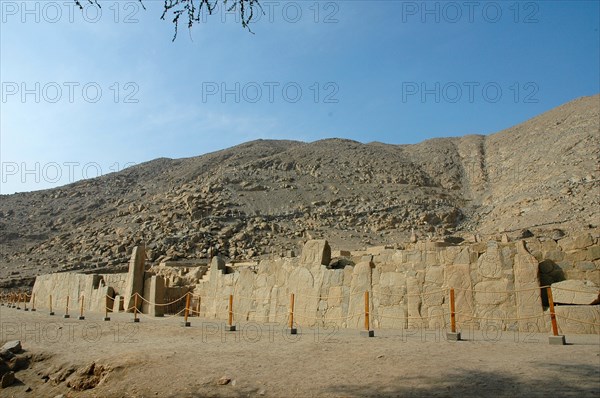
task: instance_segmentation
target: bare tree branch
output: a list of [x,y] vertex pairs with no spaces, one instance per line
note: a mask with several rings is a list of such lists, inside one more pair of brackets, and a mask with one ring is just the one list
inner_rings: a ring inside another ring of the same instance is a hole
[[[182,16],[187,17],[187,25],[189,30],[195,23],[199,23],[203,12],[207,12],[211,16],[217,7],[219,2],[222,2],[224,7],[230,6],[226,9],[229,12],[237,10],[240,14],[242,27],[248,29],[249,33],[253,33],[249,25],[255,17],[255,10],[260,11],[264,16],[264,11],[259,0],[164,0],[164,5],[163,12],[160,18],[164,21],[166,17],[172,17],[172,22],[175,30],[172,42],[177,38],[180,19]],[[83,11],[82,1],[86,1],[91,4],[101,8],[97,0],[74,0],[75,4]],[[146,9],[142,0],[138,0],[142,6],[144,10]]]

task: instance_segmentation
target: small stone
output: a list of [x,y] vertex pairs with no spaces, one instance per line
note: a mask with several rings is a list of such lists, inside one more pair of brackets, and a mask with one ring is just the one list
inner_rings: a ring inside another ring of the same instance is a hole
[[7,350],[13,353],[13,354],[17,354],[21,352],[22,350],[21,341],[19,340],[14,340],[8,342],[4,344],[0,350],[0,351]]
[[230,383],[231,381],[231,379],[225,376],[223,376],[217,381],[217,385],[226,385]]
[[16,380],[14,372],[10,371],[3,376],[0,382],[0,388],[6,388],[14,384],[15,380]]
[[26,392],[31,392],[32,390],[32,388],[28,386],[25,391]]
[[518,239],[523,239],[533,237],[534,235],[531,231],[527,229],[522,229],[518,237]]
[[266,390],[265,389],[262,389],[258,390],[257,394],[261,396],[264,396],[266,394]]

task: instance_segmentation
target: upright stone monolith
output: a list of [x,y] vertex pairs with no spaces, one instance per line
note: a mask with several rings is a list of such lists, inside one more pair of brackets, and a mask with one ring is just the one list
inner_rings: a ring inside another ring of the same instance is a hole
[[153,275],[145,280],[144,284],[148,302],[144,302],[142,308],[144,313],[148,314],[150,316],[160,317],[164,315],[164,310],[165,306],[163,306],[165,295],[165,284],[163,276]]
[[300,263],[307,265],[328,265],[331,260],[331,248],[326,240],[322,239],[323,240],[310,240],[306,242],[303,248]]
[[514,283],[516,299],[516,308],[519,330],[534,332],[541,332],[547,330],[543,318],[543,310],[541,298],[539,278],[539,267],[538,262],[535,257],[528,252],[523,241],[516,242],[517,253],[514,258]]
[[[133,308],[135,304],[135,295],[136,293],[143,297],[145,265],[145,249],[144,245],[133,247],[131,258],[129,263],[129,267],[124,298],[124,304],[126,312],[133,312]],[[142,300],[138,299],[137,302],[138,306],[138,310],[141,310],[142,304]]]

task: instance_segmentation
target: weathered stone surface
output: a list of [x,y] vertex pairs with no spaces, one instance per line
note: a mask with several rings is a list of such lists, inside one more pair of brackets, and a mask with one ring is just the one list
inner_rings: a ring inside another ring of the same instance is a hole
[[328,265],[331,260],[331,248],[326,240],[310,240],[305,244],[303,248],[300,262],[303,264],[312,265]]
[[4,389],[14,384],[16,380],[14,372],[10,371],[2,376],[2,378],[0,382],[0,388]]
[[57,273],[37,276],[31,293],[36,295],[36,308],[43,309],[49,309],[49,299],[52,295],[53,310],[65,307],[67,295],[70,299],[70,307],[74,308],[81,296],[85,296],[84,303],[84,310],[103,311],[103,306],[99,308],[98,296],[102,296],[104,291],[100,292],[97,290],[101,288],[102,276],[98,275],[88,275],[73,273]]
[[422,296],[423,298],[423,304],[430,306],[437,306],[441,305],[444,301],[445,293],[447,292],[440,287],[435,285],[425,285]]
[[[600,334],[600,306],[596,305],[594,306],[582,305],[580,306],[555,306],[555,312],[560,335],[561,334],[575,333],[582,334]],[[548,328],[550,328],[549,321],[548,322]]]
[[517,251],[514,260],[514,282],[516,293],[516,312],[517,318],[524,318],[518,322],[520,330],[537,331],[544,331],[546,327],[542,318],[536,318],[534,317],[543,315],[543,311],[539,286],[540,288],[538,273],[538,262],[527,250],[521,240],[516,243]]
[[600,291],[599,287],[593,283],[588,281],[587,282],[579,280],[567,280],[554,283],[551,286],[553,299],[555,303],[566,304],[576,304],[587,305],[593,302],[597,298]]
[[320,288],[317,281],[309,269],[302,267],[298,267],[291,272],[289,278],[289,285],[297,295],[296,301],[295,310],[298,321],[310,326],[316,325],[316,317],[318,305],[320,298]]
[[114,299],[113,306],[113,312],[119,312],[124,310],[124,297],[120,296],[121,295],[116,295]]
[[501,277],[502,273],[502,263],[498,247],[498,243],[494,241],[490,241],[487,245],[487,249],[485,253],[480,257],[478,261],[477,268],[482,277],[496,279]]
[[423,325],[420,311],[421,305],[421,296],[420,285],[416,278],[411,277],[407,279],[407,297],[408,323],[408,327],[422,327]]
[[442,285],[444,281],[444,278],[443,267],[439,266],[431,266],[426,269],[425,278],[425,282],[437,284]]
[[0,350],[0,351],[7,350],[14,354],[19,354],[22,350],[21,340],[13,340],[5,343]]
[[378,321],[379,327],[384,328],[405,329],[408,327],[407,320],[407,310],[406,306],[402,305],[398,305],[396,306],[383,307],[378,310],[379,316]]
[[[144,298],[155,303],[161,303],[161,298],[177,299],[194,287],[194,293],[202,297],[200,310],[203,317],[227,319],[229,293],[234,295],[234,321],[280,322],[287,319],[291,292],[295,294],[295,320],[298,325],[311,326],[332,322],[342,327],[364,328],[364,291],[370,292],[371,327],[386,327],[437,328],[448,321],[441,315],[448,309],[447,288],[454,287],[458,327],[485,327],[491,322],[504,330],[544,331],[547,326],[541,319],[542,310],[538,276],[538,260],[529,253],[520,241],[501,244],[495,242],[464,246],[430,247],[426,244],[414,245],[408,250],[398,250],[384,260],[381,256],[373,258],[365,252],[353,252],[353,262],[364,256],[367,261],[341,268],[330,268],[322,263],[326,241],[310,241],[319,247],[308,250],[306,258],[279,258],[228,267],[222,258],[213,258],[208,275],[186,279],[187,267],[172,266],[170,271],[163,266],[147,270],[142,290]],[[75,298],[84,293],[87,305],[103,312],[106,305],[118,312],[120,299],[131,279],[128,274],[86,275],[64,273],[38,277],[34,288],[39,294],[35,305],[43,307],[45,295],[53,291],[55,309],[64,308],[65,293]],[[593,271],[589,264],[582,270],[573,267],[573,262],[555,264],[547,260],[540,265],[545,272],[542,276],[549,282],[575,276],[600,281],[599,261],[595,260]],[[555,243],[535,240],[531,247],[561,252]],[[139,300],[143,312],[159,315],[161,310]],[[571,258],[588,258],[588,248],[566,253]],[[162,275],[179,277],[172,286],[160,286]],[[427,257],[441,263],[426,266]],[[495,323],[480,318],[506,318]],[[409,257],[420,262],[405,262]],[[113,289],[110,283],[115,283],[119,290]],[[517,322],[508,318],[524,318]],[[382,254],[390,249],[381,249]],[[198,300],[193,300],[193,309]]]
[[449,288],[455,288],[455,306],[458,313],[456,317],[458,323],[467,323],[473,320],[471,317],[459,314],[473,314],[474,312],[473,293],[469,290],[472,290],[472,284],[470,274],[470,269],[469,264],[453,264],[445,268],[445,285]]
[[211,264],[210,268],[211,276],[216,275],[219,273],[225,273],[226,271],[226,263],[224,259],[222,257],[218,256],[214,256],[211,260]]
[[[135,305],[135,295],[138,294],[143,296],[145,264],[145,246],[135,246],[133,249],[129,264],[129,268],[124,296],[124,301],[125,311],[132,312]],[[142,306],[142,300],[137,299],[138,310],[141,310]]]
[[379,288],[374,294],[374,300],[376,297],[379,301],[380,305],[386,306],[391,305],[397,305],[403,302],[406,292],[406,277],[404,273],[396,272],[382,272],[379,278]]
[[596,246],[589,247],[587,250],[587,256],[588,260],[592,261],[600,259],[600,245],[594,245]]
[[500,280],[496,281],[484,281],[475,285],[474,290],[476,290],[475,295],[475,300],[477,304],[486,305],[498,305],[505,302],[508,297],[508,281],[504,280]]
[[162,276],[153,275],[145,280],[144,287],[145,299],[142,306],[142,312],[152,316],[160,316],[164,315],[164,310],[165,306],[159,304],[164,304],[165,294],[165,282]]
[[585,233],[572,237],[567,237],[562,239],[558,242],[563,251],[567,251],[571,250],[582,249],[592,245],[594,243],[592,238],[589,233]]
[[364,291],[370,291],[370,303],[371,309],[373,304],[372,299],[373,295],[371,290],[372,280],[371,282],[373,264],[368,262],[361,263],[358,263],[354,268],[352,282],[350,288],[349,306],[348,315],[362,314],[348,320],[348,325],[357,328],[364,324]]
[[428,308],[427,314],[428,316],[427,328],[438,331],[442,331],[449,323],[449,319],[444,314],[445,312],[443,306],[436,306]]

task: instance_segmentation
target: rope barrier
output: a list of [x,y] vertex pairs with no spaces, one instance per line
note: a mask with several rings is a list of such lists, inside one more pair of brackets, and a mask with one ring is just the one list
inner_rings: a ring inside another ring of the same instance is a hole
[[333,318],[329,318],[324,315],[320,317],[314,317],[298,314],[300,313],[295,313],[294,316],[297,317],[304,318],[302,319],[315,320],[329,321],[338,320],[346,320],[351,319],[356,317],[360,317],[364,315],[364,313],[360,312],[362,313],[357,313],[349,316]]
[[[552,290],[553,289],[564,291],[580,293],[584,293],[591,294],[591,292],[589,291],[574,290],[574,289],[563,288],[558,286],[551,286]],[[600,289],[598,291],[600,294]]]
[[361,291],[359,292],[351,293],[347,295],[337,296],[324,296],[318,295],[320,296],[306,295],[298,295],[296,296],[307,298],[315,298],[323,300],[328,299],[326,300],[333,299],[337,299],[359,295],[363,295],[365,293]]
[[241,299],[253,301],[268,301],[272,299],[269,297],[249,297],[245,296],[235,295],[236,300],[237,299]]
[[459,315],[468,317],[473,319],[492,320],[502,320],[500,321],[514,320],[514,321],[530,319],[541,318],[545,317],[548,314],[542,314],[533,316],[523,317],[505,317],[501,318],[483,317],[473,315],[460,312],[456,312],[456,315]]
[[138,312],[138,316],[139,315],[146,318],[153,319],[160,321],[166,320],[171,318],[179,316],[183,313],[185,312],[185,308],[174,314],[169,315],[160,317],[156,317],[145,314],[141,312]]
[[[269,314],[267,315],[259,315],[253,312],[252,317],[257,318],[266,318],[264,319],[275,318],[286,317],[286,320],[288,315],[288,314],[283,313],[274,315]],[[232,313],[234,316],[239,317],[243,319],[248,319],[251,315],[251,313],[246,313],[248,314],[243,313],[233,312]]]
[[[233,295],[221,296],[216,294],[210,297],[188,292],[176,299],[166,303],[156,303],[146,299],[138,293],[133,294],[135,304],[124,311],[133,313],[135,322],[139,321],[138,316],[160,320],[167,320],[185,314],[185,326],[189,326],[188,316],[196,314],[200,316],[201,300],[208,304],[212,298],[215,303],[229,300],[227,310],[213,313],[206,309],[207,316],[216,318],[226,317],[230,330],[235,330],[233,318],[248,320],[273,320],[286,319],[292,330],[294,325],[294,317],[307,321],[346,321],[356,318],[364,317],[366,330],[369,331],[371,314],[369,296],[369,291],[364,291],[337,296],[311,295],[298,295],[292,294],[288,313],[282,312],[274,314],[260,314],[256,312],[240,313],[233,310]],[[387,293],[380,290],[372,290],[372,294],[390,297],[423,297],[450,292],[450,312],[443,311],[439,313],[426,316],[401,316],[382,314],[375,315],[375,319],[391,319],[405,321],[424,321],[450,317],[453,333],[456,328],[456,317],[461,316],[473,320],[511,322],[543,318],[550,315],[552,326],[552,332],[556,336],[558,332],[556,318],[563,319],[600,328],[600,323],[575,318],[555,313],[552,296],[552,289],[576,293],[592,293],[587,291],[565,288],[558,286],[553,287],[546,285],[539,287],[506,291],[487,291],[457,287],[417,293]],[[454,306],[454,290],[473,293],[506,294],[515,294],[520,292],[537,291],[546,288],[550,304],[550,313],[528,316],[506,317],[479,316],[462,312],[456,312]],[[339,317],[328,317],[326,313],[316,316],[307,315],[294,312],[294,300],[300,298],[325,300],[346,299],[364,294],[365,298],[365,305],[364,312],[356,313]],[[10,307],[19,309],[22,303],[26,311],[30,297],[33,311],[35,311],[35,294],[21,292],[0,295],[0,302],[5,303]],[[158,307],[165,307],[173,305],[183,300],[186,297],[185,307],[173,314],[160,317],[156,317],[145,314],[138,309],[140,303],[145,303]],[[257,302],[270,301],[276,297],[252,297],[236,295],[236,299]],[[80,295],[79,299],[80,305],[80,319],[84,319],[84,295]],[[65,318],[69,317],[70,296],[66,295],[66,305]],[[108,311],[113,312],[114,307],[105,306],[105,320],[108,320]],[[50,294],[49,299],[50,316],[52,314],[53,298]],[[191,308],[191,300],[193,296],[197,298],[196,308]],[[113,296],[105,295],[106,299],[114,300]]]
[[398,317],[390,315],[379,315],[376,317],[382,318],[386,318],[402,320],[427,320],[433,318],[445,317],[446,316],[451,314],[445,312],[440,314],[420,317],[412,317],[408,316],[404,317]]
[[160,303],[162,304],[152,302],[144,298],[140,295],[138,294],[141,300],[149,304],[149,305],[160,306],[168,306],[180,301],[185,297],[188,295],[186,294],[175,300],[167,303]]
[[426,292],[410,294],[402,294],[386,293],[379,291],[373,291],[374,296],[376,294],[387,296],[404,297],[416,297],[427,296],[435,294],[443,293],[447,292],[450,288],[445,288],[443,289],[430,292]]
[[551,286],[539,286],[541,287],[523,289],[519,289],[507,291],[487,291],[471,289],[455,287],[453,287],[453,289],[463,291],[468,291],[477,293],[481,293],[502,294],[507,294],[521,292],[528,291],[532,291],[539,290],[550,287]]
[[560,314],[555,314],[556,317],[567,319],[572,321],[577,322],[584,324],[588,324],[600,328],[600,323],[589,322],[578,319],[571,318]]

